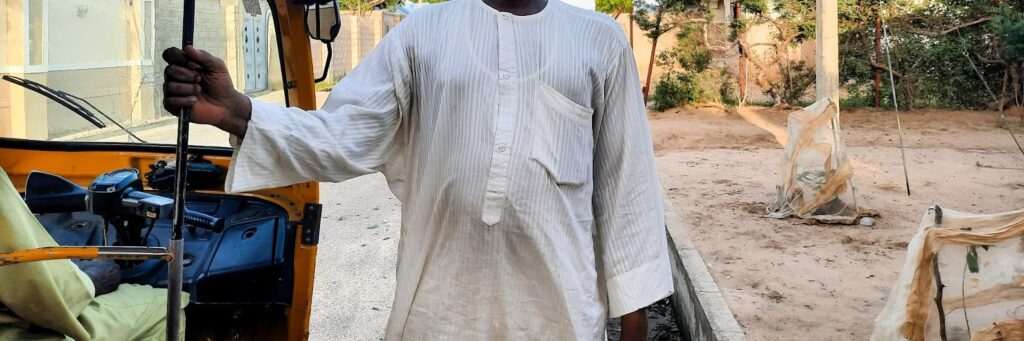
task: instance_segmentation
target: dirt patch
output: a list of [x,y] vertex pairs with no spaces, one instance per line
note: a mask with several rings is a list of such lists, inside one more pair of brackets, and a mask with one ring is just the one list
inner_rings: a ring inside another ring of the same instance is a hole
[[1024,208],[1024,160],[1006,131],[996,128],[997,114],[992,112],[926,110],[901,113],[912,192],[911,197],[906,194],[893,113],[876,110],[851,110],[842,112],[843,133],[856,169],[854,179],[860,199],[882,214],[873,227],[807,224],[798,220],[776,220],[763,217],[767,204],[773,201],[781,167],[787,111],[756,108],[741,113],[712,109],[678,110],[650,114],[663,187],[689,229],[693,243],[700,251],[750,340],[866,340],[904,261],[907,244],[927,207],[936,204],[955,210],[985,213]]

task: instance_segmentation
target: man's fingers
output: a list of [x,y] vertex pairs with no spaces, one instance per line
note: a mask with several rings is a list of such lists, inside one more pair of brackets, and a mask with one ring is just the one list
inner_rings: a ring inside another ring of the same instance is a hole
[[196,96],[200,94],[202,90],[201,85],[193,83],[171,82],[169,81],[164,83],[164,93],[165,97],[179,97]]
[[168,81],[174,80],[173,81],[185,82],[198,83],[201,79],[200,74],[197,72],[178,65],[169,65],[164,69],[164,74]]
[[197,49],[190,45],[185,47],[184,51],[189,60],[193,61],[201,67],[207,72],[228,72],[225,63],[220,59],[203,50]]
[[197,101],[197,98],[193,96],[189,96],[187,97],[164,97],[163,104],[165,109],[173,114],[177,115],[179,110],[190,107]]
[[184,51],[176,47],[172,47],[164,50],[162,54],[163,59],[168,63],[174,65],[186,65],[188,59]]

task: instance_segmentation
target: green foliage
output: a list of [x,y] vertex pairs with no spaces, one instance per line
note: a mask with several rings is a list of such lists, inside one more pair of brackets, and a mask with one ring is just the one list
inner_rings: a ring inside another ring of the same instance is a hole
[[663,52],[658,56],[659,60],[659,65],[667,67],[671,71],[675,71],[680,68],[682,72],[695,74],[703,72],[710,67],[712,60],[712,55],[704,46],[694,25],[690,24],[682,26],[677,32],[676,37],[677,41],[675,46],[670,50]]
[[[849,95],[846,100],[855,105],[866,105],[874,102],[874,65],[888,66],[884,49],[880,54],[875,52],[875,18],[880,14],[886,21],[891,41],[891,55],[898,103],[901,109],[925,107],[984,108],[992,103],[992,98],[986,89],[986,85],[1003,98],[1013,98],[1015,92],[1021,94],[1011,86],[1003,87],[1004,76],[1012,83],[1014,69],[1024,69],[1024,22],[1024,1],[1004,1],[1002,7],[988,1],[938,0],[925,3],[909,0],[888,0],[881,4],[868,0],[841,0],[839,4],[840,20],[840,80]],[[892,106],[888,71],[881,69],[881,100],[883,106]],[[975,63],[982,77],[971,67],[971,60]]]
[[719,102],[729,106],[735,106],[739,104],[739,99],[735,89],[738,84],[730,72],[723,68],[719,73],[722,80],[718,82],[718,90]]
[[793,46],[807,40],[813,40],[815,36],[815,0],[754,0],[743,2],[744,13],[749,15],[753,23],[767,23],[775,28],[774,37],[788,46]]
[[[735,26],[739,32],[745,32],[752,27],[764,27],[770,30],[771,40],[765,43],[769,48],[755,51],[744,48],[744,56],[748,59],[752,78],[761,91],[772,98],[773,105],[797,103],[807,93],[814,81],[813,68],[800,61],[791,60],[792,49],[796,48],[803,42],[813,40],[815,33],[815,0],[754,0],[743,2],[744,12],[741,23]],[[741,44],[750,44],[744,40]]]
[[[374,0],[337,0],[339,9],[343,11],[351,11],[359,13],[363,13],[377,9],[391,10],[405,2],[403,0],[384,0],[381,2]],[[432,3],[445,1],[446,0],[434,1],[428,0],[426,1]]]
[[781,87],[781,98],[783,102],[793,104],[798,102],[807,95],[810,90],[812,90],[816,79],[815,71],[813,67],[808,65],[804,60],[791,63],[788,67],[782,69],[782,74],[785,81],[786,85]]
[[676,43],[672,48],[659,54],[656,63],[664,71],[663,75],[655,85],[651,98],[653,109],[661,111],[676,106],[688,105],[697,102],[715,102],[735,105],[738,100],[734,90],[737,84],[734,76],[721,66],[721,62],[716,62],[704,39],[707,27],[704,23],[714,19],[704,8],[691,8],[686,14],[674,14],[673,21]]
[[700,73],[672,72],[663,75],[655,86],[654,91],[650,98],[653,110],[662,111],[675,107],[688,105],[700,102],[715,102],[730,105],[737,105],[738,99],[734,91],[736,81],[730,72],[724,69],[707,69]]
[[692,78],[684,74],[677,74],[675,75],[666,75],[661,78],[656,85],[650,99],[652,103],[652,110],[660,111],[694,102],[699,96],[699,84]]
[[1004,43],[1002,51],[1008,62],[1013,63],[1019,63],[1024,62],[1024,14],[1008,6],[998,8],[996,15],[990,23],[988,28],[994,32]]
[[678,27],[678,23],[670,22],[672,17],[681,15],[688,10],[693,9],[698,9],[704,11],[705,2],[702,0],[651,0],[649,1],[638,1],[634,3],[634,11],[632,16],[635,24],[644,31],[646,36],[652,39],[657,39],[662,35],[671,31]]
[[628,13],[633,1],[629,0],[596,0],[596,10],[603,13],[613,14],[618,13]]

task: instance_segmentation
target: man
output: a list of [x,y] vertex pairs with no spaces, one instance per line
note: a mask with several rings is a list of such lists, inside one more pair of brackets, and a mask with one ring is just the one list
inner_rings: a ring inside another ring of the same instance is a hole
[[237,192],[310,181],[341,181],[380,170],[403,205],[395,299],[386,332],[388,340],[481,340],[502,339],[587,340],[604,339],[606,317],[622,317],[623,340],[643,340],[647,329],[644,307],[673,293],[657,174],[634,58],[620,27],[608,16],[571,7],[556,0],[457,0],[420,9],[391,31],[368,57],[336,86],[320,110],[306,111],[251,100],[233,89],[222,61],[193,48],[166,50],[165,108],[172,112],[192,106],[194,122],[212,124],[232,134],[236,150],[225,189]]

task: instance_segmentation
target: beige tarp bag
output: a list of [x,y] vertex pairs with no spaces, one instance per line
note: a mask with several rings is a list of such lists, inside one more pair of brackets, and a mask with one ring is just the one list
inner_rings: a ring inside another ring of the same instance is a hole
[[934,207],[928,210],[922,219],[919,230],[908,245],[907,259],[883,310],[877,318],[871,340],[878,341],[903,340],[942,340],[942,328],[947,340],[1024,340],[1024,238],[1024,210],[983,215],[965,213]]
[[856,190],[852,182],[853,168],[851,161],[846,154],[839,123],[839,114],[837,109],[828,98],[824,98],[809,106],[788,115],[787,126],[787,138],[786,142],[782,184],[777,187],[777,201],[768,207],[768,217],[777,218],[797,217],[827,223],[854,224],[860,217],[878,215],[874,211],[864,208],[856,194]]

